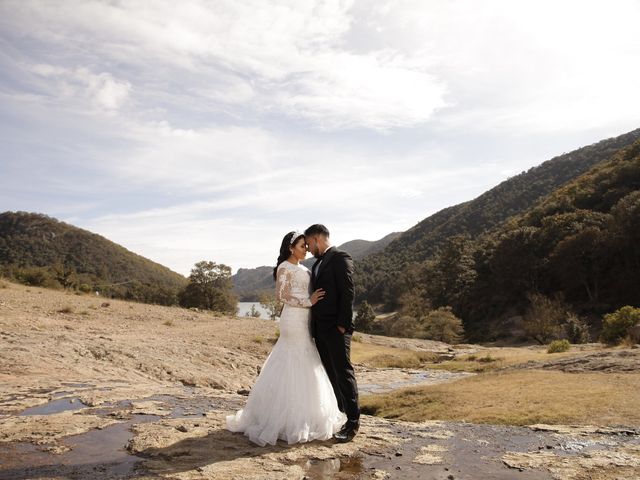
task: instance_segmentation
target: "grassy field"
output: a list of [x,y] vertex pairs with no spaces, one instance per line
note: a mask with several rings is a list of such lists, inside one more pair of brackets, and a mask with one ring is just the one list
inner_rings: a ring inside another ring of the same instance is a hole
[[351,349],[351,360],[355,363],[376,368],[423,368],[427,365],[432,365],[437,358],[437,354],[430,352],[425,352],[391,347],[358,342],[352,342]]
[[474,354],[461,356],[455,359],[437,363],[428,363],[423,366],[426,368],[441,369],[450,371],[483,372],[497,370],[502,368],[526,363],[530,361],[541,361],[579,355],[584,351],[593,351],[602,349],[602,347],[591,347],[587,350],[577,352],[575,347],[568,351],[560,353],[548,354],[546,345],[538,347],[514,347],[488,348]]
[[530,361],[541,361],[579,355],[585,352],[592,352],[603,348],[596,346],[583,347],[578,351],[576,347],[567,352],[548,354],[545,346],[510,348],[501,347],[481,349],[478,353],[463,355],[452,360],[441,361],[436,353],[398,348],[359,342],[352,342],[351,360],[369,367],[384,368],[416,368],[439,369],[457,372],[480,372],[491,371],[526,363]]
[[523,425],[539,423],[615,425],[640,426],[640,373],[567,373],[556,371],[522,370],[503,372],[490,372],[451,383],[418,388],[410,388],[382,395],[370,395],[362,397],[362,408],[365,413],[411,421],[434,420],[456,420],[480,423]]
[[591,372],[570,373],[554,370],[504,369],[530,362],[541,362],[567,357],[576,357],[596,352],[611,350],[595,344],[572,347],[568,352],[548,354],[545,346],[479,348],[477,353],[463,355],[452,360],[438,361],[438,356],[433,353],[356,342],[352,343],[352,361],[369,367],[386,368],[418,368],[474,372],[479,375],[450,383],[421,387],[413,387],[385,394],[366,395],[362,397],[362,408],[365,413],[411,421],[434,420],[456,420],[480,423],[523,425],[538,423],[640,426],[640,373],[613,373]]

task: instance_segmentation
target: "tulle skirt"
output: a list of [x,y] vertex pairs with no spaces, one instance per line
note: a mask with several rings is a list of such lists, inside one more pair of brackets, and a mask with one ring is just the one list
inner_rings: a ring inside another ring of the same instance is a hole
[[346,421],[346,416],[339,411],[334,392],[309,331],[310,313],[309,308],[301,308],[285,305],[280,320],[280,337],[265,362],[248,398],[244,409],[226,417],[227,429],[234,432],[242,432],[253,442],[261,446],[268,444],[274,445],[279,438],[290,444],[315,440],[326,440],[331,438]]

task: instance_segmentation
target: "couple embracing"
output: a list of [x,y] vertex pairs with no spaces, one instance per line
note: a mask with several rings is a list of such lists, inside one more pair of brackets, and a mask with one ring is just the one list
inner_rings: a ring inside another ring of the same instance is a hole
[[[329,230],[323,225],[316,224],[309,227],[304,233],[290,232],[283,239],[274,275],[276,282],[276,299],[284,304],[280,319],[280,336],[264,364],[247,400],[245,408],[227,417],[227,430],[242,432],[258,445],[275,444],[278,439],[293,443],[334,438],[339,442],[347,442],[353,439],[359,428],[358,390],[353,368],[350,361],[351,336],[354,330],[353,317],[354,284],[352,279],[353,263],[349,255],[331,246]],[[305,257],[308,250],[316,259],[311,271],[300,263]]]

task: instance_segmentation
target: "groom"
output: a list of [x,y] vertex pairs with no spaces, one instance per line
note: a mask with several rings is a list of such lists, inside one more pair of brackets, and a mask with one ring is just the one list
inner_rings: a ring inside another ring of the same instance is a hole
[[312,268],[311,282],[312,290],[323,289],[325,294],[323,299],[311,307],[312,314],[311,327],[318,351],[334,390],[340,410],[347,414],[347,421],[342,428],[334,437],[338,442],[347,442],[353,439],[359,428],[360,409],[358,403],[358,390],[353,367],[350,361],[350,348],[352,334],[354,330],[353,316],[354,285],[352,280],[353,268],[352,258],[346,253],[331,246],[328,229],[323,225],[315,223],[304,231],[308,251],[317,259]]

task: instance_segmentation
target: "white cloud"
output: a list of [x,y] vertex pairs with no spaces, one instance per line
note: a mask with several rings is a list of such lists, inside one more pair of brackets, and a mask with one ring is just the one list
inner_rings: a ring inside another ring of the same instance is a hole
[[622,0],[613,4],[603,2],[570,0],[559,2],[548,0],[530,2],[457,0],[448,2],[413,0],[394,0],[371,10],[363,4],[359,12],[361,35],[371,37],[371,30],[380,29],[388,47],[405,53],[427,48],[433,60],[431,70],[446,82],[448,92],[444,99],[452,108],[444,109],[435,120],[452,129],[470,129],[524,135],[604,129],[608,125],[632,125],[639,120],[640,91],[636,87],[640,82],[640,37],[636,33],[636,24],[640,14],[640,3],[634,0]]
[[[54,91],[50,85],[46,88],[55,94],[54,102],[66,99],[88,101],[92,107],[108,112],[113,112],[119,109],[127,99],[132,86],[129,82],[116,80],[109,72],[102,72],[97,74],[84,67],[80,67],[73,69],[47,64],[35,64],[30,67],[31,72],[56,82]],[[83,103],[80,108],[85,110],[88,106]]]
[[8,27],[21,28],[23,22],[31,24],[29,35],[57,45],[84,46],[90,37],[94,50],[105,57],[102,61],[132,66],[141,76],[131,76],[126,84],[104,75],[83,78],[95,91],[97,102],[110,109],[117,108],[134,84],[142,91],[154,86],[158,78],[145,69],[151,64],[158,75],[180,76],[185,80],[184,87],[215,102],[242,104],[249,101],[252,109],[310,120],[325,129],[360,127],[385,130],[425,122],[444,104],[445,85],[417,57],[383,49],[361,53],[350,53],[342,38],[351,26],[350,1],[287,2],[181,2],[179,9],[174,2],[155,2],[152,10],[144,3],[69,2],[59,4],[43,4],[39,2],[23,2],[14,5],[10,13],[15,22]]

